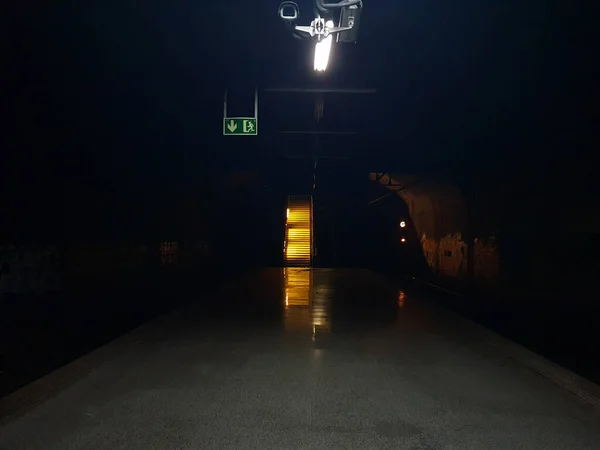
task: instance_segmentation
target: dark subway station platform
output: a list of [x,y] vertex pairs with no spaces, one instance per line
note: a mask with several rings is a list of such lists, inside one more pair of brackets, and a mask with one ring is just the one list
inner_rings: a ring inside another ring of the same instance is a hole
[[231,0],[224,2],[168,2],[16,4],[6,10],[5,95],[0,164],[0,449],[386,449],[429,450],[600,449],[600,258],[600,185],[592,158],[597,148],[597,82],[592,35],[597,28],[592,11],[566,3],[539,8],[535,3],[395,2],[302,0],[280,4]]
[[0,410],[5,415],[0,432],[1,448],[54,449],[81,448],[113,449],[216,448],[312,448],[501,449],[510,448],[545,449],[595,449],[600,438],[600,416],[591,402],[526,366],[552,368],[533,354],[519,362],[512,344],[421,297],[406,294],[380,275],[363,269],[265,269],[245,276],[211,295],[156,319],[1,400]]

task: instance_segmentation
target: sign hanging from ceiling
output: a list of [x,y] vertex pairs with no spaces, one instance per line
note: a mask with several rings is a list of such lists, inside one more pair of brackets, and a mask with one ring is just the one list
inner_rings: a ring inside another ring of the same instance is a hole
[[227,92],[225,92],[223,110],[223,135],[228,136],[258,136],[258,93],[255,89],[254,110],[254,117],[227,117]]
[[231,117],[223,119],[223,135],[246,135],[255,136],[258,134],[257,127],[257,118],[253,117]]

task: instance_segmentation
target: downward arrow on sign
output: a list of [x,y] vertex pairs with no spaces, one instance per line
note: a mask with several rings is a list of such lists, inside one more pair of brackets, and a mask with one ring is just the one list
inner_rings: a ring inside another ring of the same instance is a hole
[[232,120],[227,124],[227,128],[228,128],[230,132],[235,132],[235,131],[237,128],[237,123]]

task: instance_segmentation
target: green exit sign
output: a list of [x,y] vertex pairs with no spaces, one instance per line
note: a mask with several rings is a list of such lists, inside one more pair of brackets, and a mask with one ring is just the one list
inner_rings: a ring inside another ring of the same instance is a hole
[[257,125],[257,118],[253,117],[231,117],[223,119],[223,135],[246,135],[255,136],[258,134]]

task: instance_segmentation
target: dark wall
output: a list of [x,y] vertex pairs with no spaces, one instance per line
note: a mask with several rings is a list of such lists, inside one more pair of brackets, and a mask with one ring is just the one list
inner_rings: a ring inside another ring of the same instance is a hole
[[[115,180],[106,182],[107,189],[94,188],[84,185],[61,189],[50,199],[42,197],[28,203],[29,196],[18,197],[4,209],[9,212],[3,221],[3,240],[0,244],[0,263],[6,266],[1,289],[5,293],[23,295],[73,287],[84,288],[105,286],[111,280],[139,277],[168,266],[168,270],[239,272],[251,267],[281,265],[285,203],[285,195],[275,187],[255,178],[224,177],[226,184],[210,186],[207,182],[174,182],[163,185],[156,180],[148,180],[130,192]],[[44,203],[54,213],[46,215],[49,220],[39,220],[37,207]],[[172,256],[160,255],[166,241],[172,249]],[[56,264],[47,263],[51,255]]]
[[[317,265],[329,267],[359,267],[386,270],[390,269],[415,272],[421,272],[425,265],[420,244],[406,205],[400,199],[390,196],[369,205],[369,196],[351,201],[335,196],[323,199],[317,194],[315,198],[315,223],[316,243],[318,252]],[[399,228],[400,221],[406,222],[406,228]],[[374,197],[385,192],[382,188],[382,192],[375,192]]]
[[282,248],[285,214],[285,195],[272,188],[261,185],[251,188],[243,188],[236,192],[233,197],[224,198],[217,204],[212,212],[214,221],[217,226],[214,232],[214,241],[216,249],[215,259],[222,264],[253,267],[270,266],[280,266],[283,258]]

